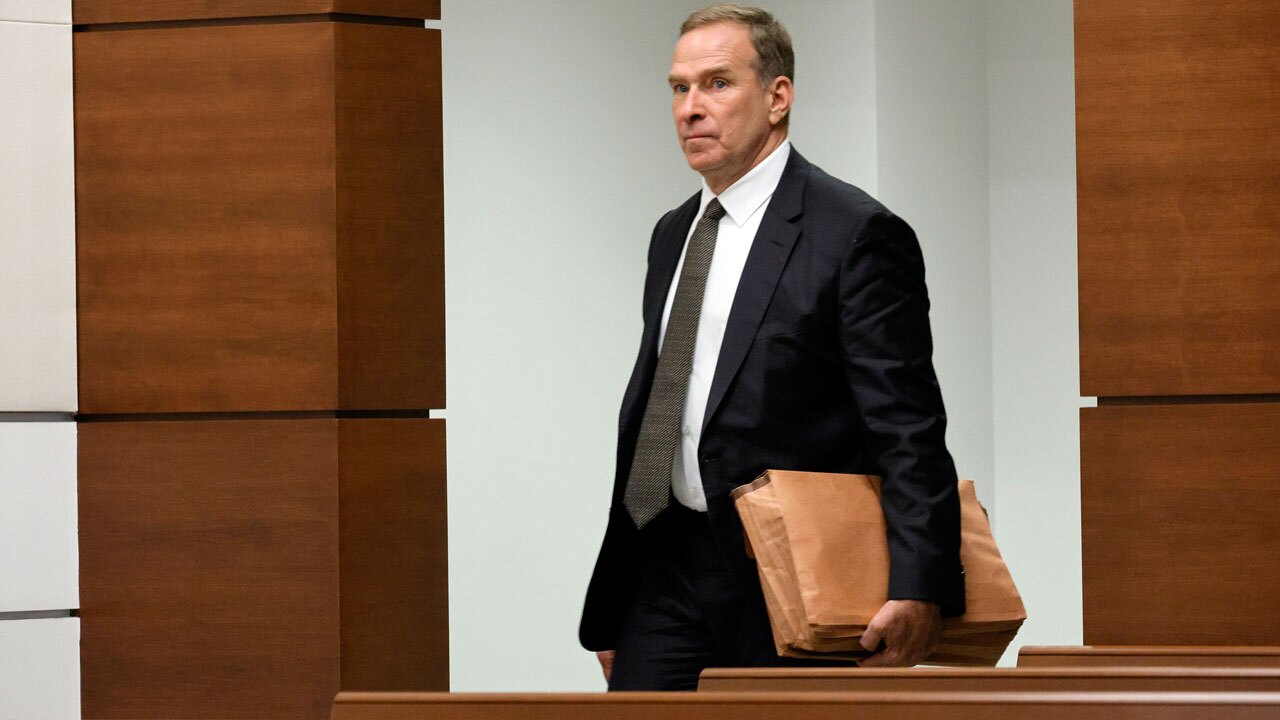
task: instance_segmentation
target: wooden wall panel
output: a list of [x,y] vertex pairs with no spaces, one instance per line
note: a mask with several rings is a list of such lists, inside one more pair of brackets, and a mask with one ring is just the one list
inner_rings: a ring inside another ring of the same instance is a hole
[[337,403],[336,253],[334,163],[333,26],[330,22],[83,32],[75,35],[76,168],[81,412],[132,413],[334,409]]
[[341,22],[335,26],[338,63],[336,73],[338,185],[337,206],[338,245],[340,406],[344,409],[420,409],[445,407],[443,164],[441,109],[440,31]]
[[439,32],[420,28],[348,23],[305,23],[136,29],[77,34],[77,158],[82,411],[89,413],[147,413],[358,409],[369,410],[442,408],[445,400],[444,347],[443,207]]
[[337,424],[331,419],[82,423],[80,427],[80,514],[83,711],[91,718],[229,717],[242,718],[323,718],[339,683],[338,464]]
[[438,19],[440,15],[440,0],[73,0],[73,20],[77,25],[134,22],[259,17],[337,12],[401,18]]
[[448,689],[447,528],[444,421],[423,419],[314,419],[89,422],[81,425],[80,527],[85,716],[101,718],[192,717],[194,707],[216,717],[322,718],[333,693],[342,688],[436,690]]
[[1280,613],[1275,612],[1280,594],[1280,511],[1280,403],[1237,403],[1214,405],[1100,407],[1081,410],[1084,619],[1084,643],[1094,645],[1280,645]]
[[1076,0],[1076,46],[1081,375],[1084,396],[1193,395],[1280,392],[1280,200],[1280,4],[1272,0],[1125,0]]
[[[439,12],[432,0],[295,0],[135,3],[83,0],[76,3],[77,186],[82,408],[81,513],[85,714],[102,718],[150,717],[323,718],[337,688],[432,690],[448,686],[447,571],[444,422],[419,416],[444,405],[443,249],[439,33],[402,18]],[[393,20],[352,22],[332,13],[383,13]]]
[[445,421],[421,419],[343,419],[339,421],[340,448],[342,669],[341,687],[350,690],[449,690],[447,515],[445,473]]

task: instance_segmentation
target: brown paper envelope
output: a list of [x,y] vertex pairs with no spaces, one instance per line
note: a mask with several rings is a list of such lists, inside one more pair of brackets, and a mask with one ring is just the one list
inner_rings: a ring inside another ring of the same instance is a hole
[[783,550],[788,544],[772,490],[763,482],[753,491],[751,501],[745,505],[741,514],[747,534],[754,539],[750,541],[756,557],[765,604],[771,618],[771,626],[776,646],[781,649],[795,643],[804,641],[802,625],[804,615],[793,579],[794,572],[790,567],[790,555]]
[[[767,475],[777,501],[776,511],[782,512],[803,604],[811,626],[866,625],[883,604],[888,593],[868,590],[873,585],[888,589],[888,556],[883,515],[879,502],[878,479],[870,476],[770,471]],[[961,559],[966,569],[967,612],[954,626],[1025,619],[1025,608],[995,544],[987,518],[978,501],[971,481],[963,480],[958,484],[962,519]]]
[[846,661],[850,663],[864,659],[872,654],[865,650],[838,652],[816,652],[795,648],[787,648],[781,655],[785,657],[839,661]]
[[856,639],[840,638],[829,640],[813,637],[806,622],[806,615],[795,578],[795,569],[788,530],[770,477],[766,475],[749,485],[737,489],[736,495],[745,497],[738,505],[749,544],[756,559],[766,606],[769,612],[775,643],[781,655],[787,647],[813,652],[830,652],[838,650],[862,651]]
[[[887,589],[888,555],[877,478],[870,476],[768,471],[755,481],[732,492],[757,563],[779,655],[795,657],[855,658],[867,656],[857,643],[866,622],[830,622],[852,618],[869,620],[884,602],[886,592],[870,593],[863,576]],[[960,481],[962,528],[962,561],[965,565],[969,612],[961,618],[950,618],[945,622],[942,644],[926,662],[933,664],[994,665],[1026,617],[1021,600],[991,536],[989,523],[978,502],[971,481]],[[814,622],[816,611],[827,622]]]
[[[957,649],[941,644],[937,651],[922,664],[931,665],[977,667],[995,667],[1003,653],[988,648],[978,652],[971,652],[966,649]],[[846,662],[858,661],[870,656],[870,652],[864,650],[852,651],[816,652],[797,648],[787,648],[779,655],[786,657]]]
[[794,639],[798,631],[790,622],[784,608],[770,585],[762,583],[762,590],[770,620],[771,631],[777,652],[781,655]]
[[762,477],[750,487],[751,497],[740,506],[740,513],[747,535],[756,540],[748,540],[756,559],[765,602],[771,621],[771,629],[778,654],[783,655],[787,648],[797,647],[812,651],[828,651],[855,648],[857,644],[842,640],[833,642],[814,641],[805,623],[805,613],[798,592],[785,524],[779,511],[777,501],[767,477]]
[[[971,634],[982,634],[1013,630],[1017,630],[1021,625],[1023,621],[1019,620],[1003,621],[994,621],[981,623],[971,622],[961,622],[959,618],[944,618],[944,635],[949,636],[961,636]],[[808,632],[817,638],[823,638],[860,637],[865,630],[865,626],[811,626]]]
[[[961,634],[952,634],[944,633],[941,643],[942,647],[951,646],[959,648],[964,647],[984,647],[999,643],[1007,644],[1015,634],[1016,628],[1011,630],[1004,630],[985,632],[974,631]],[[846,637],[817,636],[813,635],[804,642],[793,645],[802,649],[818,651],[828,649],[845,649],[854,648],[860,645],[860,636]]]
[[[937,649],[923,663],[932,665],[995,666],[1013,637],[1013,632],[1003,632],[988,638],[983,638],[981,642],[957,642],[953,639],[947,639],[940,643]],[[780,654],[784,656],[816,658],[863,657],[870,655],[854,640],[824,643],[815,646],[787,646]]]
[[1020,624],[1026,617],[1026,611],[1019,593],[996,545],[987,516],[978,501],[972,481],[962,480],[958,486],[960,496],[962,532],[961,561],[965,569],[966,612],[960,619],[960,624],[1008,621],[1016,621]]
[[878,479],[871,476],[806,473],[771,473],[773,490],[785,523],[802,603],[810,625],[866,625],[887,600],[889,559]]

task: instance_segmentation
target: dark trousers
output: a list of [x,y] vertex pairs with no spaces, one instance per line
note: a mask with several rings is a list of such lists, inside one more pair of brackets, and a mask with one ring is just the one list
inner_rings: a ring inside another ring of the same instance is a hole
[[695,690],[700,672],[709,667],[820,666],[831,662],[778,657],[758,580],[745,587],[741,579],[731,576],[705,513],[690,510],[675,501],[644,530],[645,559],[639,585],[620,630],[609,690]]

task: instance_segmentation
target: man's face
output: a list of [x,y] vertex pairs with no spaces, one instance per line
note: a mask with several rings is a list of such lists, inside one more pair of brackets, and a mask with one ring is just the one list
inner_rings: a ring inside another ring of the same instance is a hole
[[720,22],[694,29],[680,37],[675,48],[669,80],[672,91],[672,109],[679,141],[690,167],[703,175],[714,188],[717,180],[740,177],[754,162],[767,141],[771,128],[771,90],[762,87],[753,66],[756,56],[747,27],[736,23]]

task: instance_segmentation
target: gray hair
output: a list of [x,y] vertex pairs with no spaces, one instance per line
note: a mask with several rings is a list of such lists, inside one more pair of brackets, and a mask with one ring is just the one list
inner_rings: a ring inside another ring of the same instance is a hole
[[730,22],[742,25],[749,29],[752,44],[757,56],[753,63],[762,87],[767,87],[776,77],[783,76],[794,82],[794,55],[791,38],[785,27],[768,12],[758,7],[748,7],[730,3],[721,3],[709,6],[693,13],[685,20],[680,29],[681,36],[699,27],[722,22]]

